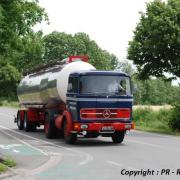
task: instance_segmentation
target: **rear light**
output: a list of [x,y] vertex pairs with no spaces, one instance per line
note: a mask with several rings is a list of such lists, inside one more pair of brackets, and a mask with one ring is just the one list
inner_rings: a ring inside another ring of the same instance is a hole
[[129,119],[131,114],[131,109],[127,108],[111,109],[90,109],[86,108],[88,109],[81,109],[80,114],[81,115],[81,119]]

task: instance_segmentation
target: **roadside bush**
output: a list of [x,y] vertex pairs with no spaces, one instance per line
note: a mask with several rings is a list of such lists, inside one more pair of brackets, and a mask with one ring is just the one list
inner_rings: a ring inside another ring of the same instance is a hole
[[133,119],[137,127],[140,127],[142,129],[157,130],[155,131],[165,132],[170,131],[170,127],[168,123],[171,115],[171,109],[162,109],[158,111],[153,111],[152,109],[148,108],[139,108],[134,110],[133,111]]
[[180,130],[180,105],[175,105],[172,110],[171,117],[170,115],[169,123],[170,127],[174,130]]
[[15,96],[16,94],[16,89],[19,82],[21,78],[21,75],[15,67],[6,62],[2,60],[0,56],[0,88],[1,86],[0,91],[0,96],[2,97]]
[[19,107],[19,104],[17,96],[7,96],[1,97],[0,95],[0,106],[11,107],[17,107],[15,108]]

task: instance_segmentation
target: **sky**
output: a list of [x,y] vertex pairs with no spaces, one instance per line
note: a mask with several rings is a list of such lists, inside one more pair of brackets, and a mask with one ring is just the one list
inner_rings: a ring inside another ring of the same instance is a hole
[[[151,0],[38,0],[41,7],[45,8],[49,18],[50,24],[44,23],[40,24],[35,27],[35,30],[43,30],[44,34],[48,34],[53,31],[66,32],[64,33],[74,34],[78,32],[83,32],[89,35],[91,39],[96,41],[99,46],[107,51],[116,55],[120,61],[125,60],[127,55],[128,42],[132,39],[135,28],[140,19],[139,11],[146,12],[146,3],[153,1]],[[172,84],[180,83],[180,79]]]
[[39,0],[40,6],[45,8],[45,9],[48,14],[50,22],[50,26],[44,23],[35,27],[38,29],[42,29],[45,34],[47,34],[55,30],[60,32],[64,32],[72,34],[79,32],[84,32],[89,35],[91,39],[95,40],[100,47],[114,54],[121,60],[125,59],[127,54],[128,41],[132,39],[133,35],[133,31],[140,18],[139,11],[145,11],[146,7],[146,2],[150,2],[150,0]]

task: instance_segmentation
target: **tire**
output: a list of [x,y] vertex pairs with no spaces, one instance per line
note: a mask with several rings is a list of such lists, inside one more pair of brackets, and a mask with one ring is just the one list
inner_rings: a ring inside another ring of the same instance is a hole
[[125,135],[125,131],[117,131],[112,135],[112,139],[113,143],[122,143],[124,139]]
[[46,136],[46,138],[51,139],[57,136],[57,128],[55,126],[53,117],[51,113],[46,113],[45,118],[44,129]]
[[57,130],[56,134],[56,138],[57,137],[61,139],[65,138],[64,137],[64,134],[62,130]]
[[66,144],[75,144],[77,140],[77,134],[71,133],[67,134],[67,127],[66,129],[67,125],[67,121],[65,120],[63,124],[63,129],[64,137]]
[[19,130],[23,130],[24,126],[24,124],[22,120],[21,119],[20,115],[20,111],[18,111],[17,116],[17,126]]
[[30,129],[32,132],[36,131],[37,125],[35,124],[30,124]]
[[24,129],[27,133],[28,132],[31,130],[31,126],[29,121],[28,120],[27,112],[24,112],[24,125],[23,123]]

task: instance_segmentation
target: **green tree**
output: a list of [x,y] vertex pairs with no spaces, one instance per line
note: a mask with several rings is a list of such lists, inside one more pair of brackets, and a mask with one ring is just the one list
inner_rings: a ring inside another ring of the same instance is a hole
[[0,95],[7,96],[14,96],[16,91],[17,83],[20,81],[21,75],[16,68],[8,63],[9,62],[4,61],[3,57],[1,55],[0,60],[0,88],[1,86],[0,91]]
[[141,18],[134,32],[133,40],[129,42],[128,55],[128,59],[132,59],[137,66],[138,71],[141,78],[147,78],[151,75],[159,77],[164,75],[164,72],[170,73],[176,77],[180,77],[180,27],[180,0],[169,0],[166,2],[160,0],[156,0],[147,4],[147,8],[145,13],[141,13]]
[[165,81],[165,80],[161,78],[156,79],[140,80],[136,79],[138,78],[134,78],[135,82],[138,86],[138,91],[134,94],[134,98],[135,104],[145,104],[152,105],[150,104],[157,105],[170,104],[174,104],[176,98],[177,100],[179,95],[180,89],[177,87],[172,86],[170,81]]
[[14,51],[11,57],[11,64],[15,66],[20,72],[26,71],[28,69],[32,69],[32,67],[36,66],[43,63],[43,56],[45,52],[42,35],[43,36],[42,32],[35,32],[37,33],[32,32],[22,38],[22,48],[21,46],[22,51],[21,52],[17,51]]
[[1,0],[0,3],[0,54],[4,56],[8,56],[11,54],[12,50],[21,50],[22,38],[32,32],[32,28],[36,23],[40,23],[43,20],[47,20],[47,16],[43,8],[42,8],[38,5],[37,0],[30,0],[32,1],[24,0]]
[[124,72],[131,76],[135,74],[136,70],[135,72],[135,68],[133,68],[132,64],[126,60],[122,61],[119,61],[117,67],[116,65],[116,70],[119,71]]
[[0,96],[4,96],[11,95],[16,93],[16,86],[20,79],[20,73],[25,69],[38,63],[40,58],[43,54],[43,42],[41,41],[42,37],[41,38],[42,34],[38,33],[34,33],[32,29],[35,24],[47,19],[47,15],[44,10],[44,9],[39,6],[37,0],[1,0],[0,3],[0,68],[0,86],[1,84]]
[[95,41],[91,40],[87,34],[83,33],[77,33],[73,36],[69,34],[54,31],[50,34],[44,36],[44,41],[45,49],[44,62],[47,63],[54,61],[61,60],[65,58],[65,56],[76,55],[88,55],[90,58],[90,63],[94,65],[97,69],[112,70],[117,66],[118,60],[116,56],[100,48]]

